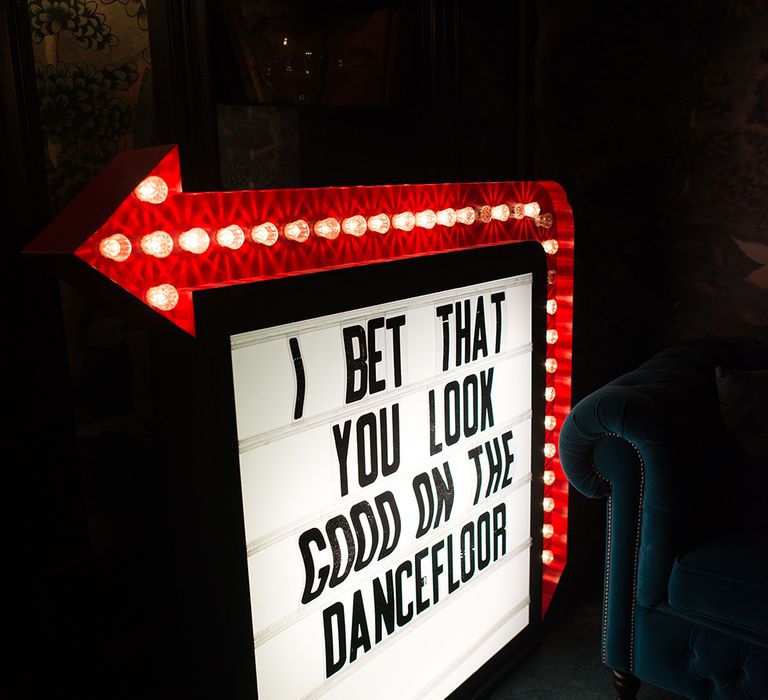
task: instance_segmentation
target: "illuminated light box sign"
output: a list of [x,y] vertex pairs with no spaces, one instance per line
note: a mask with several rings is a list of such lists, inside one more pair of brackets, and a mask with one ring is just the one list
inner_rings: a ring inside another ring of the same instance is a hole
[[[315,315],[304,300],[281,310],[291,321],[230,335],[231,361],[256,678],[259,699],[294,697],[447,697],[506,648],[506,657],[534,633],[540,618],[541,545],[542,499],[546,276],[545,255],[537,244],[524,243],[383,264],[380,270],[340,270],[320,289],[307,278],[293,298],[304,299],[303,292],[355,288],[355,295],[339,295],[336,314]],[[285,661],[296,658],[302,663],[289,671]],[[380,284],[385,279],[398,279],[398,285]],[[232,299],[216,306],[232,308]]]
[[[197,536],[183,535],[178,565],[190,583],[218,566],[223,576],[187,597],[187,606],[208,622],[189,623],[200,669],[217,650],[202,631],[218,624],[203,602],[219,590],[238,649],[222,656],[258,680],[260,698],[286,673],[309,694],[338,691],[380,676],[388,658],[409,657],[409,643],[423,647],[417,658],[396,663],[422,679],[411,686],[427,697],[456,686],[510,640],[525,638],[530,623],[515,637],[515,625],[546,610],[566,562],[567,490],[556,449],[559,427],[570,407],[573,261],[573,217],[562,189],[553,182],[464,183],[202,193],[183,192],[175,147],[121,153],[40,235],[26,251],[52,260],[61,276],[134,314],[160,339],[156,362],[164,365],[163,412],[179,492],[178,519],[197,524]],[[495,586],[517,592],[523,561],[533,578],[520,594],[481,609],[471,602],[496,597]],[[304,659],[299,670],[280,661],[293,634]],[[451,652],[444,626],[465,625],[474,630]],[[433,639],[446,651],[426,659],[422,649]],[[521,534],[522,507],[538,525]],[[211,541],[206,560],[192,544]],[[244,680],[242,698],[257,692]]]
[[[389,697],[417,696],[443,698],[531,623],[532,376],[533,372],[533,282],[531,272],[232,336],[232,361],[259,697],[373,697],[378,687]],[[282,658],[301,657],[301,667],[286,675]],[[533,459],[540,475],[542,457]]]

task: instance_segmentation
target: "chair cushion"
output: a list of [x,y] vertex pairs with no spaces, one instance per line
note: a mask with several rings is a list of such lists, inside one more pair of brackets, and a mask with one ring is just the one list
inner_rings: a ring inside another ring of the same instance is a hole
[[670,606],[683,617],[764,645],[768,645],[768,561],[764,549],[768,536],[768,531],[762,530],[750,531],[740,530],[697,547],[676,558],[671,575],[668,592]]

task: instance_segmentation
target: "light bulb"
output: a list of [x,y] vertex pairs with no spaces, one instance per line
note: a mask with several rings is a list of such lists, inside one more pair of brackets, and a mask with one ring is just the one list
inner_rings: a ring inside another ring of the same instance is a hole
[[364,235],[367,229],[367,223],[365,217],[361,215],[355,215],[351,217],[345,218],[342,223],[342,228],[344,233],[358,237]]
[[411,231],[414,227],[416,223],[415,217],[413,213],[409,211],[405,211],[394,215],[391,221],[393,228],[405,231]]
[[145,297],[148,304],[153,307],[165,311],[170,311],[177,305],[179,298],[178,292],[174,286],[169,284],[161,284],[161,285],[149,288],[146,293]]
[[171,254],[173,247],[173,239],[166,231],[155,231],[154,232],[143,236],[140,242],[141,250],[146,254],[159,258],[164,258]]
[[252,228],[250,234],[253,241],[267,246],[271,246],[278,240],[279,234],[276,225],[270,222],[266,222]]
[[551,402],[555,400],[556,394],[554,387],[546,387],[545,392],[545,399],[547,402]]
[[545,470],[543,474],[543,480],[546,485],[550,486],[554,483],[555,479],[555,472],[552,470]]
[[169,192],[166,182],[160,176],[150,176],[144,180],[135,188],[134,193],[139,200],[148,203],[159,204],[165,201]]
[[552,315],[556,313],[557,309],[557,303],[555,299],[549,299],[546,303],[546,310],[548,314]]
[[370,230],[380,234],[384,234],[387,233],[390,227],[390,219],[385,213],[381,213],[376,215],[375,215],[368,218],[367,225]]
[[545,443],[543,452],[546,458],[553,458],[556,453],[556,447],[554,443]]
[[456,211],[456,213],[458,222],[466,225],[470,225],[474,223],[476,219],[476,213],[474,207],[465,207]]
[[552,512],[555,507],[554,499],[551,497],[545,497],[542,502],[542,507],[545,512]]
[[556,416],[550,415],[546,415],[544,421],[545,429],[549,431],[554,430],[557,424]]
[[557,330],[552,329],[546,331],[546,342],[549,344],[553,344],[557,342],[559,336]]
[[283,229],[283,234],[285,238],[301,243],[307,240],[310,233],[309,224],[305,221],[300,219],[286,224]]
[[553,536],[554,532],[554,528],[552,524],[548,523],[542,526],[542,534],[545,539],[549,539]]
[[552,255],[556,254],[558,250],[558,244],[557,240],[551,239],[546,240],[542,241],[542,245],[546,253]]
[[210,242],[210,238],[207,232],[203,228],[196,227],[184,232],[179,235],[179,244],[182,249],[195,254],[202,254],[208,249]]
[[108,259],[118,262],[123,262],[129,257],[132,251],[132,246],[130,241],[125,235],[117,233],[102,239],[99,245],[99,251],[102,256]]
[[555,270],[549,270],[547,274],[547,279],[548,285],[553,285],[556,283],[557,277],[557,271]]
[[491,208],[489,205],[483,205],[475,208],[476,216],[477,220],[483,223],[487,223],[492,219]]
[[341,229],[341,225],[337,219],[330,217],[315,222],[313,228],[315,235],[331,240],[336,239],[340,233]]
[[492,207],[491,212],[491,216],[493,219],[505,222],[510,218],[511,212],[509,206],[506,204],[502,204]]
[[540,214],[534,217],[534,222],[536,226],[549,229],[553,224],[553,216],[549,212],[544,214]]
[[540,214],[540,205],[536,202],[529,202],[524,205],[524,215],[528,217],[532,218]]
[[244,244],[245,236],[243,229],[237,225],[231,225],[226,227],[219,229],[216,235],[216,241],[220,246],[234,250],[238,249]]
[[542,561],[544,565],[548,565],[552,564],[554,560],[554,556],[552,551],[548,549],[542,550]]
[[552,358],[547,358],[545,362],[545,368],[548,373],[552,373],[556,372],[557,368],[557,363],[556,359]]
[[437,224],[448,227],[456,225],[457,220],[457,211],[451,208],[447,208],[436,212],[436,216]]
[[510,212],[512,217],[519,220],[524,218],[525,214],[524,205],[518,202],[512,202],[509,204]]
[[433,229],[437,220],[435,212],[430,209],[416,213],[415,218],[416,226],[427,229]]

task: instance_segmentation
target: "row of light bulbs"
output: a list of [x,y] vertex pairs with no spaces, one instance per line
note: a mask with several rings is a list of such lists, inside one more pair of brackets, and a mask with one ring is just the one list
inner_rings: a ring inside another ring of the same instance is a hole
[[[542,562],[546,567],[554,562],[554,552],[545,545],[541,553]],[[544,469],[543,480],[545,485],[552,486],[557,478],[554,469]],[[545,416],[544,423],[545,431],[552,432],[557,426],[556,416],[550,414]],[[545,458],[550,459],[555,457],[557,450],[555,442],[545,442],[544,449]],[[554,524],[545,522],[542,527],[542,535],[545,541],[550,540],[554,534]],[[548,496],[543,499],[542,506],[545,513],[551,513],[555,508],[555,502],[552,497]],[[552,347],[558,340],[558,331],[550,328],[546,333],[546,343]],[[557,362],[555,358],[551,357],[545,360],[545,369],[548,374],[554,374],[557,369]],[[550,254],[554,254],[558,251],[557,240],[543,242],[544,250]],[[556,391],[552,385],[545,388],[545,399],[548,404],[552,404],[556,396]],[[557,303],[555,299],[549,299],[546,304],[546,310],[549,315],[554,315],[557,310]],[[555,270],[549,270],[548,275],[549,284],[554,284],[557,274]]]
[[[268,246],[274,245],[280,236],[298,243],[306,241],[312,233],[319,237],[334,240],[342,233],[359,237],[369,230],[381,234],[387,233],[391,228],[407,232],[416,227],[430,229],[438,225],[450,227],[458,223],[468,225],[478,220],[485,223],[492,220],[507,221],[510,217],[515,219],[532,218],[537,226],[551,228],[553,221],[552,214],[541,214],[538,202],[463,207],[459,209],[448,208],[437,211],[429,209],[419,212],[403,211],[390,216],[385,213],[379,213],[367,218],[359,214],[341,219],[330,217],[318,220],[311,224],[302,218],[279,227],[272,222],[265,222],[250,228],[249,237],[256,243]],[[159,230],[142,236],[139,245],[143,253],[158,258],[168,257],[174,250],[174,238],[166,231]],[[99,245],[100,254],[109,260],[120,262],[127,260],[133,252],[133,246],[129,238],[120,232],[102,239]],[[194,227],[178,235],[178,247],[193,254],[203,254],[211,246],[211,236],[204,228]],[[141,183],[134,192],[139,200],[160,204],[167,196],[167,187],[161,178],[152,176]],[[238,225],[232,224],[218,230],[215,235],[215,242],[223,248],[238,249],[246,242],[246,231]],[[542,242],[545,252],[552,254],[557,253],[557,240],[551,239]],[[166,193],[158,199],[157,192]],[[163,186],[157,186],[158,179]]]

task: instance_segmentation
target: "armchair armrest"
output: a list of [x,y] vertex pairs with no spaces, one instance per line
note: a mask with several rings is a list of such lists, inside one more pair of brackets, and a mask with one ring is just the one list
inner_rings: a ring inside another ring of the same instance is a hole
[[612,382],[577,403],[562,426],[559,449],[562,466],[570,483],[587,497],[607,497],[606,561],[602,641],[604,662],[613,668],[632,672],[636,606],[655,607],[667,601],[667,586],[675,557],[716,526],[711,515],[719,509],[709,507],[727,491],[739,485],[739,470],[729,468],[728,441],[720,418],[714,374],[715,365],[743,366],[750,363],[744,340],[709,339],[666,349],[633,371]]

